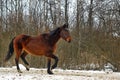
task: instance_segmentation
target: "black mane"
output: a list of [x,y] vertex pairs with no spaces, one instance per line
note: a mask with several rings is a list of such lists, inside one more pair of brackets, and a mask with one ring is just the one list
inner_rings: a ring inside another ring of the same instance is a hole
[[59,27],[54,30],[50,31],[50,36],[54,35],[58,33],[59,33],[60,29]]

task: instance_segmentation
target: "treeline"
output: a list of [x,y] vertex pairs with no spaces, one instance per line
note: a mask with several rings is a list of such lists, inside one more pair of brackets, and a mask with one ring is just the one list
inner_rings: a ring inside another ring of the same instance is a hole
[[[68,24],[69,22],[69,28],[71,32],[72,40],[73,41],[69,44],[62,40],[59,41],[57,49],[56,54],[59,58],[59,63],[58,67],[60,68],[67,69],[99,69],[99,70],[103,69],[104,65],[108,62],[115,66],[117,69],[117,71],[120,71],[120,40],[120,1],[118,0],[87,0],[89,1],[83,0],[73,0],[75,1],[67,0],[0,0],[0,66],[12,66],[16,63],[14,63],[14,58],[13,58],[5,65],[3,60],[4,60],[6,53],[7,55],[8,46],[12,38],[18,35],[19,34],[28,34],[33,36],[38,35],[41,33],[48,32],[53,29],[62,25],[67,22]],[[29,62],[31,67],[38,67],[42,68],[46,67],[46,61],[45,57],[38,57],[29,55],[27,58]]]

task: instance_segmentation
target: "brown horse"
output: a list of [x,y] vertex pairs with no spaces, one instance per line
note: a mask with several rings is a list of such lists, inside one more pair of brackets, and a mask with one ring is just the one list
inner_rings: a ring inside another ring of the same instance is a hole
[[[28,35],[24,35],[24,34],[16,36],[14,39],[12,39],[11,43],[9,45],[9,50],[7,55],[5,59],[5,61],[8,61],[11,57],[11,55],[12,57],[14,50],[16,54],[15,61],[17,68],[18,72],[22,73],[21,72],[21,71],[19,67],[19,59],[21,56],[21,58],[25,65],[27,71],[28,69],[29,71],[29,65],[25,58],[27,54],[31,54],[39,56],[46,56],[48,60],[47,67],[48,67],[47,71],[49,74],[53,74],[51,70],[57,67],[58,59],[58,57],[53,54],[55,52],[56,48],[56,44],[60,38],[61,38],[68,42],[71,42],[71,37],[68,30],[68,24],[64,24],[63,26],[59,27],[52,31],[48,33],[40,34],[39,36],[33,37]],[[51,68],[51,59],[54,59],[55,61],[55,62],[52,66]]]

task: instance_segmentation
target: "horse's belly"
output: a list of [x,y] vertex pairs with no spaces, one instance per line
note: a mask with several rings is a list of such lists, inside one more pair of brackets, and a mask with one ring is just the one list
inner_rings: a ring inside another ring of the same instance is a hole
[[40,41],[32,40],[30,42],[25,45],[22,46],[24,46],[24,50],[28,53],[36,55],[44,55],[49,53],[50,52],[54,51],[54,49],[47,44],[39,40]]
[[25,52],[26,50],[26,52],[31,54],[34,55],[40,55],[40,56],[45,54],[45,51],[43,50],[31,49],[33,50],[29,49],[24,49]]

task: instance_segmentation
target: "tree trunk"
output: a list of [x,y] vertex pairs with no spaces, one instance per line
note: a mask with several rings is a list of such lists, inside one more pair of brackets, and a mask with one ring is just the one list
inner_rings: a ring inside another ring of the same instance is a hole
[[65,22],[68,23],[68,0],[65,0]]
[[90,0],[90,5],[88,18],[88,25],[89,29],[88,27],[90,33],[92,31],[93,23],[93,16],[92,18],[93,14],[93,0]]

